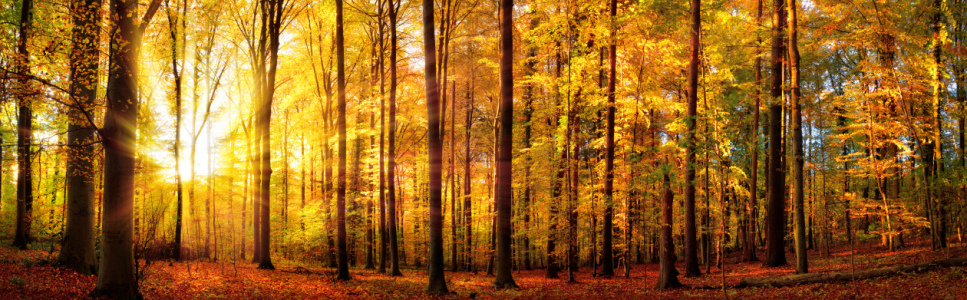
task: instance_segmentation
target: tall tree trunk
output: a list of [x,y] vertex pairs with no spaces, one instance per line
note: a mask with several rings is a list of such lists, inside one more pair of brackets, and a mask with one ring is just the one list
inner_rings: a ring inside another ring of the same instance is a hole
[[933,195],[936,200],[936,234],[938,241],[937,248],[947,248],[947,223],[946,202],[941,190],[942,183],[938,179],[943,169],[942,148],[942,129],[941,112],[942,108],[941,95],[946,89],[942,76],[945,67],[941,59],[943,43],[940,35],[943,29],[943,15],[942,0],[934,0],[933,7],[935,11],[932,28],[933,34],[932,48],[933,68],[933,92],[930,115],[932,130],[928,149],[933,151],[932,157],[927,162],[927,166],[930,170],[928,179],[929,193]]
[[386,265],[389,263],[388,258],[388,245],[386,208],[386,199],[385,195],[386,191],[385,148],[385,137],[386,133],[385,122],[385,63],[385,39],[384,29],[386,24],[384,19],[385,14],[382,0],[378,6],[379,26],[378,31],[379,47],[378,62],[380,93],[379,97],[380,101],[380,107],[379,124],[380,128],[379,137],[379,147],[378,151],[379,161],[379,194],[378,198],[379,204],[379,236],[380,244],[378,273],[386,273]]
[[348,265],[347,235],[346,224],[346,182],[347,148],[346,119],[346,97],[345,66],[344,22],[343,17],[343,0],[336,0],[336,34],[335,38],[337,57],[337,113],[338,149],[339,159],[338,163],[337,194],[337,245],[338,267],[337,280],[350,280]]
[[806,243],[807,245],[804,203],[804,178],[803,167],[804,163],[803,150],[802,118],[801,113],[799,78],[798,22],[797,17],[797,0],[789,0],[788,6],[789,16],[789,33],[788,48],[790,76],[790,93],[793,143],[793,155],[794,161],[793,165],[794,187],[795,247],[797,261],[796,274],[803,274],[808,273],[808,265]]
[[701,0],[692,0],[691,5],[690,60],[689,64],[687,113],[686,150],[685,166],[686,170],[685,179],[685,230],[684,234],[685,242],[685,277],[701,275],[697,253],[695,209],[695,154],[696,150],[695,139],[697,116],[697,89],[699,66],[699,57],[700,45],[699,38],[701,27]]
[[569,114],[570,118],[565,139],[566,141],[566,148],[570,147],[573,141],[573,149],[567,154],[570,166],[570,184],[568,200],[568,276],[567,283],[576,282],[575,274],[579,268],[579,263],[577,239],[578,215],[577,204],[578,206],[578,185],[579,181],[578,158],[580,144],[577,140],[577,134],[579,131],[580,118],[578,114],[579,109],[577,104],[581,91],[579,90]]
[[514,0],[500,0],[499,4],[500,32],[500,116],[500,133],[499,154],[497,158],[498,170],[497,182],[498,192],[495,201],[497,213],[497,246],[495,288],[518,288],[511,274],[511,262],[513,255],[511,247],[511,220],[512,196],[513,116],[513,20],[512,16],[514,4]]
[[399,260],[397,222],[398,218],[397,214],[396,193],[396,164],[395,160],[396,150],[396,103],[397,81],[397,15],[400,5],[399,1],[388,0],[389,6],[390,28],[390,78],[389,111],[388,158],[387,169],[388,187],[387,191],[388,201],[388,222],[390,265],[389,275],[394,276],[403,276],[399,269]]
[[261,6],[268,9],[263,11],[269,21],[264,25],[268,27],[268,70],[265,81],[262,104],[260,112],[261,156],[260,205],[261,209],[260,250],[260,256],[259,269],[275,270],[271,260],[270,245],[270,203],[271,163],[271,138],[270,134],[271,116],[271,110],[275,89],[276,81],[275,77],[278,63],[278,52],[280,44],[279,37],[283,24],[284,0],[261,0],[268,2]]
[[16,63],[22,76],[18,80],[20,91],[18,102],[17,160],[18,164],[16,224],[13,246],[23,250],[27,249],[28,244],[32,242],[31,234],[33,197],[31,144],[33,133],[33,90],[31,82],[26,77],[30,72],[30,54],[27,47],[28,40],[32,30],[31,26],[33,22],[33,0],[24,0],[21,7],[20,24],[17,42],[17,50]]
[[[464,238],[466,261],[466,270],[476,272],[473,258],[475,253],[473,245],[473,224],[471,184],[471,172],[470,168],[472,159],[471,152],[471,130],[473,123],[473,119],[474,99],[472,93],[473,85],[468,83],[467,97],[468,101],[465,126],[466,139],[465,148],[464,202],[464,216],[465,222],[464,226],[466,231]],[[473,81],[472,74],[470,80]]]
[[[750,138],[751,138],[751,172],[749,188],[750,195],[747,212],[746,234],[744,238],[743,251],[743,261],[758,261],[755,252],[756,226],[758,218],[758,214],[757,210],[758,204],[758,160],[759,148],[758,146],[761,91],[762,79],[762,64],[761,49],[760,45],[762,40],[757,31],[757,44],[755,52],[755,80],[754,93],[753,116]],[[757,0],[757,9],[756,20],[757,26],[762,26],[762,21],[763,9],[762,0]]]
[[[559,157],[556,163],[557,174],[556,179],[552,181],[553,187],[553,195],[548,206],[549,210],[548,219],[549,224],[546,248],[546,262],[547,266],[546,271],[545,278],[552,279],[559,278],[558,273],[558,263],[556,253],[556,242],[560,236],[557,229],[559,213],[558,207],[562,201],[562,196],[566,178],[567,156],[566,156],[568,144],[565,142],[560,149],[556,149],[559,153]],[[555,52],[555,72],[554,83],[559,81],[561,74],[561,67],[560,42],[557,42]],[[555,87],[555,104],[556,112],[560,113],[560,96],[559,87]],[[553,128],[559,128],[558,118],[552,118]],[[549,134],[553,137],[554,133],[553,131]],[[552,158],[551,164],[555,163]]]
[[607,95],[606,130],[605,177],[605,182],[604,186],[605,194],[605,209],[603,223],[602,276],[614,276],[613,233],[613,216],[614,212],[613,183],[615,140],[614,142],[615,116],[616,60],[616,45],[617,41],[616,34],[616,14],[617,0],[610,0],[611,34],[611,42],[609,46],[609,78]]
[[441,106],[439,86],[437,79],[437,60],[434,37],[434,2],[430,0],[423,0],[424,47],[427,114],[428,125],[429,185],[429,251],[428,270],[429,276],[427,293],[441,295],[449,294],[444,275],[444,261],[442,229],[443,225],[442,206],[442,161]]
[[656,289],[663,289],[676,288],[682,286],[678,279],[678,272],[675,267],[676,258],[674,252],[674,246],[672,234],[673,220],[673,200],[674,196],[671,189],[670,177],[666,172],[663,177],[662,213],[660,257],[660,265],[659,273],[656,285]]
[[456,133],[455,128],[456,104],[455,81],[453,81],[452,88],[453,95],[451,96],[452,111],[450,115],[450,161],[449,168],[450,190],[451,198],[450,196],[451,211],[450,215],[451,219],[450,225],[451,229],[451,271],[458,271],[457,248],[458,241],[457,232],[457,218],[458,212],[456,203],[458,202],[456,194],[457,188],[456,184],[455,161],[455,139]]
[[66,164],[67,204],[65,232],[60,253],[57,259],[59,263],[81,274],[93,274],[97,272],[94,242],[94,185],[92,180],[97,174],[95,167],[95,152],[93,144],[96,140],[96,132],[91,120],[86,118],[89,114],[88,109],[94,108],[96,97],[98,70],[98,44],[100,29],[100,0],[72,0],[71,5],[71,17],[74,26],[72,30],[72,47],[70,55],[71,89],[73,107],[69,110],[68,141],[68,154]]
[[772,267],[786,265],[785,248],[785,243],[784,239],[786,227],[785,204],[785,169],[782,160],[782,142],[783,102],[782,98],[783,62],[785,51],[783,36],[786,21],[785,0],[774,0],[773,14],[772,51],[772,82],[770,110],[770,129],[768,174],[770,187],[767,216],[767,256],[765,264]]
[[[104,150],[101,243],[101,258],[96,286],[90,295],[119,299],[141,299],[135,274],[135,266],[133,248],[133,207],[136,141],[136,133],[138,125],[138,60],[143,29],[137,19],[138,13],[137,2],[133,0],[110,0],[111,25],[115,34],[111,39],[107,93],[107,104],[103,127],[101,131],[102,145]],[[144,24],[148,24],[161,1],[153,1],[144,17]]]

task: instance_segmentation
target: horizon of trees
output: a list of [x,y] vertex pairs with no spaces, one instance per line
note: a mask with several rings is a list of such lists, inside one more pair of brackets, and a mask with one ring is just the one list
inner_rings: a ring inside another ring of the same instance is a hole
[[271,271],[280,262],[336,267],[338,280],[351,280],[350,267],[373,269],[392,276],[406,276],[406,269],[428,268],[428,294],[447,294],[446,271],[486,271],[497,288],[518,288],[511,270],[545,268],[547,279],[566,269],[568,283],[585,266],[597,277],[628,276],[635,264],[661,263],[657,288],[679,287],[678,276],[701,276],[725,265],[725,254],[741,251],[743,260],[783,267],[791,254],[798,273],[809,273],[807,250],[876,239],[892,250],[915,238],[928,238],[935,250],[963,240],[966,165],[965,0],[852,2],[820,0],[656,1],[501,1],[79,0],[64,3],[20,0],[0,5],[0,235],[15,247],[59,251],[58,263],[82,273],[99,275],[94,294],[135,299],[144,270],[155,260],[249,261]]

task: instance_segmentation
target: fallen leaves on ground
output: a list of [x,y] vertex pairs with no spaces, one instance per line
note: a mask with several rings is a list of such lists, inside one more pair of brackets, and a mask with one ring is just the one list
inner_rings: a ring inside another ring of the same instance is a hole
[[[455,293],[444,297],[431,296],[424,293],[426,286],[426,270],[406,269],[403,277],[391,277],[371,270],[351,269],[353,280],[346,282],[335,281],[334,269],[279,262],[275,271],[261,270],[246,261],[231,262],[155,262],[149,268],[140,290],[147,299],[412,299],[468,298],[472,295],[478,299],[678,299],[683,298],[724,299],[721,270],[713,266],[710,273],[699,277],[679,277],[685,288],[661,291],[653,289],[658,271],[658,264],[634,265],[629,277],[625,277],[623,266],[616,269],[618,275],[610,278],[592,277],[589,267],[582,268],[576,275],[577,283],[565,283],[566,271],[559,272],[561,279],[544,279],[545,270],[515,271],[513,276],[522,289],[498,290],[492,288],[492,277],[483,273],[447,272],[448,287]],[[923,273],[901,275],[849,282],[824,283],[783,288],[727,289],[728,298],[735,299],[962,299],[967,293],[967,270],[963,268],[946,268]],[[0,299],[85,299],[96,283],[96,276],[81,275],[53,265],[54,257],[45,252],[32,250],[24,251],[3,247],[0,252]],[[851,251],[848,246],[832,249],[828,256],[818,251],[810,251],[810,271],[814,273],[845,272],[906,264],[920,263],[967,255],[967,249],[957,244],[953,249],[933,251],[923,242],[893,251],[873,245],[864,245]],[[734,285],[743,277],[781,276],[795,273],[794,265],[767,269],[759,262],[738,262],[737,253],[727,258],[725,282],[727,286]]]

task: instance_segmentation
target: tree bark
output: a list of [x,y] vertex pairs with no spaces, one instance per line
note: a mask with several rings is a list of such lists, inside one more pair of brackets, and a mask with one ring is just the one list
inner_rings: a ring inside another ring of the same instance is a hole
[[71,96],[73,107],[69,109],[68,142],[68,152],[66,164],[67,204],[65,232],[60,253],[57,259],[59,263],[81,274],[93,274],[97,272],[96,266],[97,262],[94,245],[94,187],[92,179],[98,174],[95,168],[95,152],[94,145],[97,141],[96,128],[85,116],[88,110],[95,106],[98,70],[98,46],[94,41],[99,40],[100,0],[73,0],[71,4],[71,17],[74,26],[72,30],[72,47],[70,55],[71,65]]
[[388,246],[386,206],[386,191],[385,146],[386,127],[385,126],[385,73],[385,36],[384,29],[386,24],[384,19],[385,15],[384,6],[382,0],[378,6],[379,30],[378,34],[379,44],[378,65],[380,92],[380,107],[379,124],[380,128],[379,137],[379,147],[378,151],[379,161],[379,201],[379,236],[380,244],[378,273],[386,273],[386,266],[389,262],[388,257]]
[[804,202],[804,176],[803,167],[804,163],[803,148],[802,118],[801,113],[799,78],[799,63],[797,5],[796,0],[789,0],[788,6],[789,16],[789,33],[788,48],[790,76],[790,93],[793,143],[793,153],[794,161],[793,165],[794,187],[795,247],[797,262],[796,274],[808,273],[807,245]]
[[32,30],[33,0],[24,0],[21,7],[20,24],[17,42],[16,64],[22,74],[17,83],[19,85],[20,93],[18,101],[17,140],[17,157],[18,167],[15,236],[12,246],[26,251],[28,244],[33,241],[31,235],[33,196],[31,145],[33,133],[33,112],[34,92],[30,80],[26,77],[30,72],[30,55],[27,45]]
[[685,242],[685,276],[688,277],[701,275],[698,262],[696,236],[695,203],[695,155],[696,149],[695,136],[697,117],[697,90],[700,43],[699,38],[701,27],[701,0],[691,0],[691,22],[690,43],[691,47],[688,80],[688,90],[686,142],[685,175],[685,230],[684,234]]
[[661,232],[660,260],[659,275],[656,285],[656,289],[667,289],[680,287],[681,283],[678,280],[678,272],[675,267],[676,258],[674,252],[674,245],[672,237],[673,217],[673,200],[674,196],[672,192],[669,174],[666,172],[663,177],[662,217]]
[[[142,30],[137,19],[138,13],[136,0],[110,0],[111,25],[115,30],[111,39],[107,93],[107,106],[101,136],[104,150],[101,243],[101,258],[96,286],[90,295],[96,297],[103,296],[115,299],[137,299],[141,298],[135,273],[135,266],[133,248],[133,207],[136,140],[136,132],[138,124],[138,59],[140,51]],[[150,18],[150,13],[145,16],[145,24]]]
[[390,79],[389,112],[388,156],[387,169],[388,187],[387,191],[388,201],[389,242],[390,266],[389,275],[394,276],[402,276],[399,267],[398,234],[397,229],[396,180],[396,164],[395,160],[396,150],[396,103],[397,81],[397,14],[400,6],[399,1],[388,0],[389,6],[390,28]]
[[783,63],[785,49],[782,34],[784,30],[786,21],[785,6],[785,0],[774,0],[773,17],[774,28],[772,34],[772,82],[770,110],[770,129],[768,174],[770,187],[767,216],[767,249],[765,265],[773,267],[786,265],[785,249],[785,243],[784,239],[786,227],[785,204],[785,169],[782,160],[782,145],[783,141],[782,132],[783,112],[782,108],[783,102],[782,97]]
[[[757,31],[757,43],[755,53],[755,78],[753,112],[753,118],[750,137],[751,139],[751,152],[750,197],[747,210],[746,235],[744,238],[743,251],[743,261],[758,261],[755,252],[756,226],[758,218],[758,214],[757,210],[758,204],[758,159],[759,149],[758,145],[762,76],[762,67],[761,46],[762,40]],[[762,26],[762,21],[763,9],[762,0],[757,0],[757,11],[756,20],[757,26]]]
[[338,267],[337,280],[350,280],[348,265],[347,235],[346,224],[346,183],[347,151],[346,116],[346,97],[345,64],[344,24],[343,15],[343,0],[336,0],[336,33],[335,37],[337,62],[337,108],[338,154],[339,155],[337,181],[337,245]]
[[513,20],[512,16],[514,4],[514,0],[500,0],[499,16],[500,20],[500,115],[500,133],[499,154],[497,159],[498,169],[497,183],[498,191],[495,201],[497,213],[497,244],[495,288],[519,288],[512,277],[511,262],[513,255],[511,247],[512,238],[511,218],[512,196],[513,116]]
[[427,114],[428,126],[429,186],[429,239],[428,282],[427,293],[438,295],[444,295],[449,293],[444,275],[444,262],[442,228],[443,227],[442,204],[442,150],[440,93],[437,78],[437,56],[434,39],[434,2],[430,0],[423,0],[424,47]]
[[[473,258],[475,253],[473,245],[473,224],[471,184],[471,172],[470,168],[472,159],[471,152],[471,130],[473,123],[473,119],[474,99],[472,93],[473,85],[468,83],[468,88],[467,95],[468,101],[465,126],[466,138],[465,148],[464,205],[465,228],[466,232],[464,237],[466,261],[466,267],[468,271],[476,272],[476,270]],[[473,81],[472,74],[470,80]]]
[[[558,230],[559,206],[562,201],[564,186],[566,182],[567,152],[568,145],[566,141],[561,148],[556,150],[559,152],[559,157],[556,163],[557,174],[556,178],[553,182],[553,194],[550,200],[548,220],[549,224],[546,248],[546,261],[547,265],[545,278],[552,279],[559,278],[558,271],[559,270],[556,252],[556,245],[559,237]],[[561,75],[561,65],[562,61],[560,53],[560,41],[557,45],[555,60],[555,73],[554,82],[558,82]],[[560,115],[560,95],[559,88],[555,88],[555,106],[556,110]],[[559,118],[552,118],[553,128],[560,128],[558,122]],[[552,139],[555,132],[550,133]]]
[[747,277],[742,279],[734,288],[760,287],[765,287],[774,288],[816,283],[826,283],[842,281],[848,281],[868,279],[880,277],[923,272],[940,268],[967,266],[967,258],[955,258],[951,259],[918,264],[872,269],[852,272],[830,273],[797,274],[778,277]]
[[616,14],[617,0],[611,0],[609,6],[611,22],[611,42],[609,46],[609,78],[607,96],[606,121],[605,185],[604,183],[605,197],[605,209],[603,221],[602,268],[602,276],[614,276],[613,235],[613,224],[614,206],[613,189],[615,140],[614,142],[615,116],[616,62],[616,45],[617,41],[616,36]]

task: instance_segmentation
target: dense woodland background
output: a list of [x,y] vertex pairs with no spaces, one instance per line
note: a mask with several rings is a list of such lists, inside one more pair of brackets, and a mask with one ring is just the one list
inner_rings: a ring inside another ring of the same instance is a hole
[[679,286],[678,273],[690,278],[722,269],[728,255],[774,267],[793,264],[797,273],[808,273],[812,255],[874,241],[892,251],[924,240],[934,251],[963,243],[967,162],[965,158],[965,1],[719,0],[558,1],[250,0],[14,0],[0,3],[0,240],[15,247],[55,252],[59,263],[80,273],[99,274],[95,294],[133,298],[152,263],[162,260],[255,263],[263,270],[278,264],[335,268],[338,280],[352,280],[350,268],[376,269],[393,276],[427,269],[429,293],[448,293],[446,271],[487,272],[497,289],[517,287],[511,271],[543,268],[545,277],[576,281],[575,272],[628,277],[636,265],[661,262],[657,289]]

